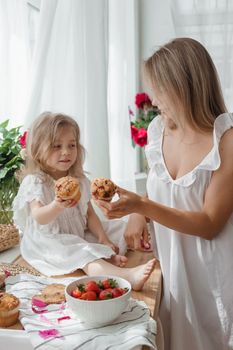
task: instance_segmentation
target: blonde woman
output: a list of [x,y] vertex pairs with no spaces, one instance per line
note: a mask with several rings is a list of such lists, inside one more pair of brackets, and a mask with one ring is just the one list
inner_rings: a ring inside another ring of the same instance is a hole
[[152,103],[160,108],[161,115],[153,120],[148,129],[148,144],[146,148],[147,159],[150,167],[147,184],[148,198],[144,198],[119,188],[120,201],[109,204],[102,202],[98,203],[109,218],[116,218],[131,214],[125,236],[129,246],[138,247],[141,239],[147,240],[145,229],[145,216],[152,220],[155,232],[155,240],[164,280],[164,292],[160,309],[160,315],[165,337],[165,350],[208,350],[233,349],[233,222],[233,115],[228,113],[225,106],[216,70],[209,54],[199,42],[189,38],[176,38],[159,49],[145,62],[144,71]]
[[[125,278],[131,283],[134,290],[140,290],[152,272],[155,263],[155,259],[150,260],[147,264],[132,268],[124,268],[127,258],[123,255],[126,251],[126,244],[123,236],[125,225],[124,221],[106,222],[101,222],[94,210],[90,200],[90,184],[83,171],[84,150],[80,143],[80,130],[75,120],[68,116],[57,113],[45,112],[36,119],[28,132],[26,141],[27,147],[26,167],[24,173],[24,177],[14,202],[14,221],[23,233],[21,245],[21,254],[25,260],[43,274],[48,275],[59,275],[69,273],[78,269],[83,269],[87,275],[97,275],[106,274],[115,275]],[[81,198],[78,203],[73,200],[66,200],[60,201],[55,195],[55,181],[67,175],[71,175],[79,180],[81,191]],[[119,246],[120,255],[116,254]]]

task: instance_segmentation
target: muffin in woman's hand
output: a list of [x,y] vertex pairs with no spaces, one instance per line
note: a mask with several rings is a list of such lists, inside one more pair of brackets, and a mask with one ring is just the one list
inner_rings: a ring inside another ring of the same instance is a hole
[[81,197],[80,186],[78,180],[75,178],[70,176],[66,176],[59,179],[55,182],[55,193],[57,197],[63,200],[69,200],[71,199],[76,201],[77,202],[79,201]]
[[13,325],[17,322],[19,315],[19,308],[20,302],[18,298],[12,294],[1,292],[0,295],[0,327],[8,327]]
[[116,186],[110,179],[104,178],[96,178],[92,181],[91,186],[91,192],[93,197],[97,200],[102,200],[111,201],[116,192]]

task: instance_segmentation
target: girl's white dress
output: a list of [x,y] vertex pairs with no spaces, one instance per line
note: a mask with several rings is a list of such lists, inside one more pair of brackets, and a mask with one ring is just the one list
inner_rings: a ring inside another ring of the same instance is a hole
[[[211,241],[178,232],[154,222],[156,248],[161,265],[163,275],[164,291],[160,311],[160,316],[163,326],[165,342],[165,350],[220,350],[233,349],[233,213],[221,233]],[[169,174],[164,161],[162,152],[163,132],[164,128],[161,116],[155,118],[150,125],[148,131],[149,142],[146,148],[146,154],[150,169],[148,177],[147,188],[149,198],[167,206],[190,211],[198,211],[202,209],[205,192],[211,180],[212,172],[218,169],[221,162],[219,152],[219,142],[224,132],[233,127],[233,115],[225,113],[221,115],[216,119],[213,132],[214,146],[204,159],[192,171],[174,181]]]
[[[79,180],[81,188],[81,199],[79,203],[76,207],[66,209],[54,220],[50,223],[45,225],[40,225],[31,215],[29,203],[35,199],[45,205],[53,201],[55,196],[54,189],[54,180],[46,174],[46,182],[42,180],[42,174],[36,175],[27,175],[23,180],[13,204],[14,216],[14,222],[19,228],[23,235],[20,248],[21,254],[25,260],[43,274],[50,276],[69,273],[83,267],[87,264],[97,259],[110,257],[116,253],[109,247],[98,243],[96,237],[87,230],[87,213],[88,203],[91,198],[89,180],[85,177]],[[120,254],[125,254],[126,250],[126,244],[123,235],[126,223],[121,220],[116,220],[112,221],[103,221],[102,224],[110,239],[120,247]]]

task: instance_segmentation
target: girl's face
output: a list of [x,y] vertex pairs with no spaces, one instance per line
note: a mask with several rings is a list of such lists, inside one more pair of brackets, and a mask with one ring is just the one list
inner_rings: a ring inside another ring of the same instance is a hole
[[71,167],[76,161],[77,157],[77,149],[76,138],[73,129],[70,127],[63,127],[59,133],[57,138],[56,138],[48,157],[47,161],[47,165],[55,171],[50,173],[51,176],[56,179],[68,175],[68,171]]

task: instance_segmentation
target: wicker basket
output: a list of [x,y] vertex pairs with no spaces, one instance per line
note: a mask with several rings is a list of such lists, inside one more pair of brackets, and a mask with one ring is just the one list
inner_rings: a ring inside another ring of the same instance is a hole
[[15,245],[19,244],[20,238],[19,232],[17,228],[13,225],[9,224],[0,224],[0,252],[8,249],[15,246]]

